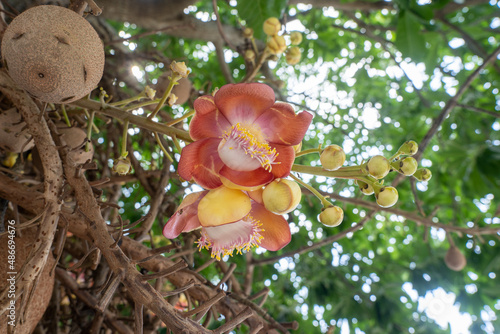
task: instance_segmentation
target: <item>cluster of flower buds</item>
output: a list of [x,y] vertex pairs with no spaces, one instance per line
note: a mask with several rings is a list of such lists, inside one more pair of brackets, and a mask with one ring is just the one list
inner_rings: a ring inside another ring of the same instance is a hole
[[414,175],[419,181],[428,181],[431,177],[431,171],[425,168],[417,170],[418,166],[417,160],[412,157],[418,150],[418,144],[414,141],[407,141],[400,147],[395,155],[388,159],[380,155],[374,156],[361,166],[364,177],[356,180],[361,192],[367,195],[375,194],[376,200],[378,205],[385,208],[393,206],[398,200],[398,193],[396,188],[389,186],[384,186],[379,180],[383,179],[389,172],[396,171],[405,176],[410,176]]
[[302,55],[301,49],[297,46],[301,43],[302,39],[302,35],[300,32],[296,31],[290,33],[290,42],[291,46],[287,48],[287,44],[285,39],[282,35],[278,35],[281,30],[281,24],[278,18],[274,17],[270,17],[265,21],[263,25],[263,29],[264,33],[268,36],[267,44],[267,48],[272,55],[277,55],[281,54],[285,52],[285,58],[288,65],[293,65],[297,64],[300,60]]
[[[428,181],[432,175],[429,169],[424,168],[418,169],[418,164],[416,159],[412,157],[418,150],[418,144],[414,141],[406,141],[399,149],[395,155],[388,159],[381,155],[376,155],[364,163],[358,166],[342,167],[346,158],[343,149],[337,145],[330,145],[320,152],[320,161],[323,169],[327,171],[331,171],[330,176],[335,177],[346,178],[355,180],[361,192],[366,195],[370,195],[374,194],[378,205],[385,208],[393,206],[398,200],[398,192],[396,188],[384,185],[383,180],[390,172],[395,171],[405,176],[413,176],[420,181]],[[327,212],[335,212],[331,207],[327,201],[319,218],[326,225],[332,226],[329,222],[333,220],[327,217]]]

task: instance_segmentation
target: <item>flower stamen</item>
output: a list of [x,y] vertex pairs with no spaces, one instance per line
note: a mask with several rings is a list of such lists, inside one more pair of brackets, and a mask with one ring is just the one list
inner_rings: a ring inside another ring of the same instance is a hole
[[249,215],[236,222],[212,227],[203,227],[202,230],[200,239],[196,242],[200,251],[204,248],[208,250],[211,248],[211,257],[220,261],[224,256],[228,255],[233,256],[233,253],[236,249],[236,254],[240,254],[244,251],[248,251],[252,248],[258,246],[263,237],[259,234],[264,230],[260,228],[261,224],[260,222]]
[[258,132],[256,129],[249,129],[237,123],[232,127],[230,131],[226,131],[222,137],[222,140],[218,148],[219,154],[224,163],[234,170],[245,171],[253,170],[261,166],[267,171],[271,172],[272,168],[272,164],[278,164],[281,162],[275,162],[278,155],[275,148],[271,148]]

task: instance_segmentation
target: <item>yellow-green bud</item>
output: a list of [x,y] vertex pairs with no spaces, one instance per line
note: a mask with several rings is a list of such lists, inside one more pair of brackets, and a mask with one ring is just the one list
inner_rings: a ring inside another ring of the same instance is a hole
[[275,180],[266,186],[263,191],[262,196],[263,203],[267,210],[279,215],[287,213],[295,209],[299,203],[301,198],[301,191],[300,187],[296,182],[286,179],[281,179],[279,180]]
[[144,90],[146,97],[147,97],[152,100],[154,99],[156,92],[157,91],[151,88],[151,87],[147,85]]
[[296,46],[295,46],[288,49],[285,56],[287,64],[291,65],[295,65],[300,61],[301,57],[301,50]]
[[256,56],[254,51],[252,50],[246,50],[244,54],[244,59],[247,61],[252,62],[254,61]]
[[339,225],[343,220],[344,214],[343,209],[337,206],[329,206],[331,207],[323,208],[322,211],[318,217],[319,221],[326,226],[333,227],[335,227]]
[[301,33],[297,31],[294,31],[290,33],[290,38],[292,46],[293,45],[299,45],[302,41],[302,35]]
[[398,153],[411,156],[418,152],[418,145],[415,141],[411,140],[409,141],[407,141],[399,148]]
[[391,163],[392,168],[402,174],[406,176],[410,176],[414,174],[417,169],[418,165],[418,162],[412,157],[407,157],[399,161],[395,161]]
[[178,62],[172,61],[170,67],[173,72],[184,78],[187,78],[190,72],[190,71],[185,64],[185,62]]
[[377,179],[381,179],[383,178],[389,173],[390,169],[390,165],[388,160],[384,157],[380,155],[378,155],[371,158],[366,165],[367,171],[369,174]]
[[369,184],[363,181],[357,180],[356,181],[356,182],[359,187],[359,188],[363,194],[368,195],[372,195],[374,192],[374,188]]
[[337,145],[328,145],[322,152],[320,156],[320,160],[323,168],[326,170],[333,171],[339,169],[344,164],[346,157],[345,153],[341,147]]
[[276,35],[274,36],[273,36],[268,40],[267,45],[268,49],[275,55],[283,53],[286,49],[286,43],[285,39],[281,36]]
[[178,98],[175,94],[171,93],[168,98],[167,100],[167,104],[171,107],[177,102]]
[[456,271],[460,271],[466,266],[467,262],[466,258],[465,257],[459,249],[455,246],[451,246],[447,252],[445,256],[445,263],[449,269]]
[[252,38],[254,33],[253,29],[248,27],[243,30],[243,36],[246,38]]
[[265,34],[269,36],[273,36],[277,34],[281,29],[281,24],[279,20],[275,17],[270,17],[264,22],[263,26],[263,30]]
[[375,190],[375,194],[377,203],[380,207],[387,208],[393,206],[398,200],[398,192],[396,188],[392,187],[388,186],[390,187],[383,187],[378,190],[379,191]]
[[431,171],[429,169],[425,168],[420,168],[422,169],[417,169],[417,171],[412,175],[419,181],[428,181],[431,179],[432,175]]
[[131,171],[132,167],[129,158],[125,157],[122,156],[114,161],[113,170],[114,171],[118,174],[122,176],[126,175]]

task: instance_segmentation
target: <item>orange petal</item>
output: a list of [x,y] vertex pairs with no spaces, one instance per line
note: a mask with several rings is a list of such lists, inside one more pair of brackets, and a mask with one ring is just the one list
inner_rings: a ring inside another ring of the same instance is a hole
[[264,113],[255,121],[261,128],[268,142],[272,143],[292,146],[299,144],[302,140],[312,120],[313,116],[311,113],[305,111],[295,114],[294,110],[290,104],[278,102],[274,104],[271,108]]
[[231,183],[236,185],[245,189],[250,189],[262,186],[270,182],[274,179],[273,174],[267,171],[261,167],[255,170],[251,171],[235,171],[224,165],[219,172],[221,176],[229,180]]
[[[211,96],[202,96],[195,101],[195,105],[196,113],[189,126],[189,132],[192,139],[197,140],[210,137],[220,137],[231,128],[231,125],[225,117],[216,107]],[[212,100],[207,101],[208,98]]]
[[258,83],[243,83],[239,84],[232,84],[224,85],[215,95],[214,99],[216,105],[229,121],[233,125],[237,123],[250,124],[274,104],[275,98],[274,92],[272,88],[264,84]]
[[287,245],[291,240],[291,232],[287,221],[280,215],[276,215],[266,210],[264,206],[258,203],[254,202],[252,204],[252,210],[250,214],[253,218],[260,221],[262,230],[260,234],[263,238],[260,243],[260,246],[271,251],[276,251],[281,249]]
[[276,149],[277,155],[275,162],[272,166],[272,170],[271,171],[275,178],[283,178],[289,175],[293,164],[295,159],[295,151],[293,146],[289,146],[274,144],[270,144],[271,147]]
[[222,185],[218,172],[222,168],[223,164],[217,152],[217,148],[221,139],[217,138],[207,138],[192,143],[183,148],[178,167],[178,174],[184,179],[189,181],[193,180],[205,189],[214,189]]

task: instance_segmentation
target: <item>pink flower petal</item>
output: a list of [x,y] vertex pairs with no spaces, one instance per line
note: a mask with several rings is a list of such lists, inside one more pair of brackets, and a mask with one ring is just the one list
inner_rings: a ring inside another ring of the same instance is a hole
[[180,233],[184,232],[188,232],[201,227],[198,217],[198,212],[197,208],[200,200],[209,192],[207,190],[202,192],[192,193],[186,196],[177,210],[172,217],[168,220],[163,229],[163,234],[166,238],[171,239],[176,238]]
[[312,114],[305,111],[296,114],[290,104],[278,102],[254,121],[261,127],[261,129],[268,142],[285,145],[296,145],[301,142],[313,118]]
[[274,144],[270,144],[270,146],[276,149],[277,155],[275,162],[272,166],[272,171],[271,171],[275,178],[281,178],[285,177],[289,175],[293,164],[295,159],[295,151],[293,147],[289,146]]
[[222,87],[220,89],[215,95],[214,101],[216,105],[229,121],[233,125],[237,123],[250,124],[274,104],[275,98],[274,91],[267,85],[259,83],[243,83],[239,84],[229,84]]
[[195,110],[197,114],[201,115],[205,115],[212,112],[217,109],[217,108],[215,104],[214,99],[211,95],[205,95],[200,97],[195,100],[193,105]]
[[261,167],[256,169],[252,171],[235,171],[224,165],[219,172],[221,176],[226,178],[234,184],[241,187],[246,188],[250,188],[258,186],[262,186],[272,181],[274,177],[273,178],[273,174],[265,170]]
[[202,96],[195,100],[194,105],[196,113],[190,123],[189,130],[190,135],[193,140],[199,140],[205,138],[213,137],[217,138],[222,136],[225,131],[229,130],[231,126],[229,122],[221,112],[216,107],[212,96]]
[[219,157],[217,150],[220,140],[219,138],[206,138],[192,143],[183,148],[178,167],[178,172],[181,177],[186,180],[189,181],[193,180],[205,189],[214,189],[222,185],[218,174],[223,165],[222,161]]
[[260,246],[271,251],[276,251],[281,249],[287,245],[291,240],[291,232],[287,221],[280,215],[276,215],[266,210],[264,206],[255,202],[252,205],[252,210],[250,213],[254,219],[259,220],[261,224],[261,229],[260,234],[263,238],[260,243]]

